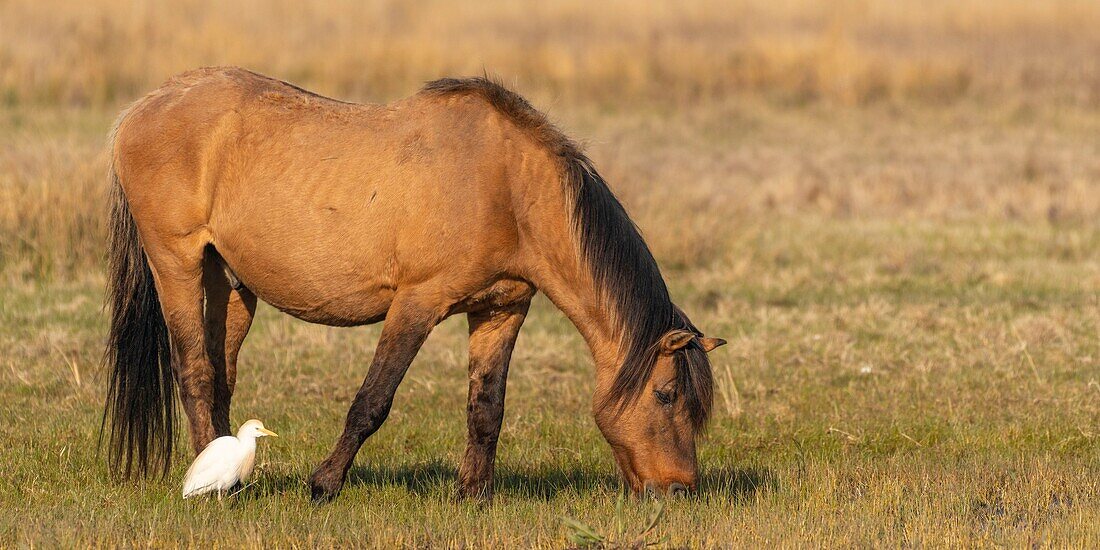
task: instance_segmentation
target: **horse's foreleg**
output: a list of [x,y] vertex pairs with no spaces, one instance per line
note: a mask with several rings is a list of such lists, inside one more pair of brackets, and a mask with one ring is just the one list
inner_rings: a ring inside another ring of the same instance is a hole
[[364,441],[378,429],[388,416],[393,397],[411,362],[432,329],[442,317],[430,306],[421,305],[414,297],[397,293],[388,311],[372,363],[361,387],[357,393],[348,413],[344,430],[331,453],[317,468],[310,477],[311,495],[315,502],[330,500],[338,495],[353,460]]
[[490,499],[493,491],[493,475],[496,449],[503,416],[507,377],[512,350],[528,309],[530,302],[523,302],[507,309],[488,312],[469,313],[468,318],[470,334],[469,343],[469,388],[467,409],[468,439],[466,451],[459,469],[459,497]]
[[214,254],[208,254],[204,267],[205,309],[205,337],[207,352],[213,368],[213,389],[212,422],[216,436],[232,435],[229,419],[230,405],[235,386],[237,356],[252,322],[256,306],[256,296],[245,287],[232,288],[223,268]]

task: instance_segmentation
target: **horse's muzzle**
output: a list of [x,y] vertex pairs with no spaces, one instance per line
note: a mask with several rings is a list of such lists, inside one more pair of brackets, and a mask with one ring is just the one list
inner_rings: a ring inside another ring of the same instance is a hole
[[686,497],[691,494],[692,490],[687,486],[679,482],[673,482],[663,489],[659,488],[654,482],[647,482],[644,487],[644,495],[648,497],[672,497],[670,498]]

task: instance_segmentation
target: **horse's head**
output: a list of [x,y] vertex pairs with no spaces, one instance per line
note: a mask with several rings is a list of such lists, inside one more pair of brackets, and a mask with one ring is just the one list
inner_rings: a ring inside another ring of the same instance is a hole
[[649,365],[638,372],[649,372],[648,380],[638,380],[629,386],[619,381],[597,396],[595,409],[597,425],[611,446],[617,463],[627,484],[636,493],[648,492],[673,495],[683,494],[695,489],[697,478],[695,439],[703,429],[711,408],[713,393],[713,379],[706,353],[726,343],[723,339],[705,337],[693,331],[674,329],[664,335],[647,360]]

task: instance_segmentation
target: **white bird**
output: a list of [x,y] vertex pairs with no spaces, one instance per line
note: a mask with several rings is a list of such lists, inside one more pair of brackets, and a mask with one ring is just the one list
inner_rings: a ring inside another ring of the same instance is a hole
[[242,424],[235,436],[223,436],[211,441],[197,457],[186,473],[184,480],[182,495],[184,499],[216,491],[220,500],[223,494],[239,482],[245,481],[252,471],[255,461],[256,439],[260,437],[278,435],[264,427],[261,421],[253,419]]

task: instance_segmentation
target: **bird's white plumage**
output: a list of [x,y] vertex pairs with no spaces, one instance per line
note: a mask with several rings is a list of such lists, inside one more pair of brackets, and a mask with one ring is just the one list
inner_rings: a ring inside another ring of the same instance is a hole
[[214,440],[201,452],[186,473],[183,490],[183,497],[186,498],[213,491],[224,492],[241,480],[241,471],[240,464],[244,454],[254,454],[255,447],[253,442],[251,453],[246,449],[240,440],[233,436],[224,436]]
[[244,482],[251,473],[255,460],[256,438],[275,434],[265,429],[259,420],[250,420],[242,425],[236,436],[223,436],[212,441],[196,458],[185,475],[182,494],[184,499],[215,491],[220,495],[227,491],[239,482]]

